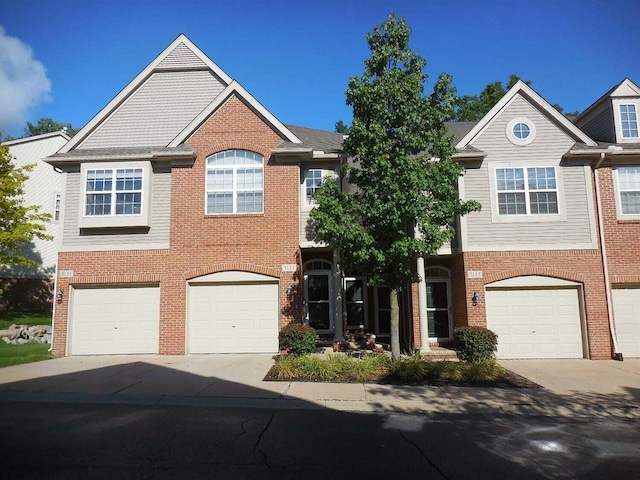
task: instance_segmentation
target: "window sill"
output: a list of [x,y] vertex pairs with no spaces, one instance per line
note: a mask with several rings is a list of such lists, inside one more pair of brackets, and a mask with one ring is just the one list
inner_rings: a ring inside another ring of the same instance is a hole
[[619,224],[640,224],[640,218],[635,218],[637,219],[618,219],[617,222]]
[[125,216],[81,217],[79,221],[79,228],[84,229],[94,229],[117,228],[149,228],[150,226],[147,215],[133,215],[131,216]]
[[203,218],[206,219],[234,218],[262,217],[266,215],[263,213],[237,213],[233,214],[227,213],[224,214],[205,214]]

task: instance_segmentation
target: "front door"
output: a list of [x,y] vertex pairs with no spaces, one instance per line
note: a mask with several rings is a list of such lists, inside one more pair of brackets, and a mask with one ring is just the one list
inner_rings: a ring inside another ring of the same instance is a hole
[[348,277],[344,279],[344,288],[345,296],[344,296],[346,316],[346,324],[348,330],[364,330],[368,329],[367,315],[365,310],[366,302],[366,285],[363,278]]
[[377,335],[385,336],[389,336],[391,331],[390,325],[391,325],[390,289],[387,287],[375,287],[374,292],[375,318],[375,331]]
[[451,311],[449,301],[449,280],[435,280],[433,281],[428,281],[426,285],[427,293],[427,312],[429,337],[435,339],[447,339],[451,338]]
[[322,271],[310,271],[305,276],[305,292],[306,314],[306,320],[309,325],[318,331],[325,333],[333,331],[332,299],[331,274],[330,270]]

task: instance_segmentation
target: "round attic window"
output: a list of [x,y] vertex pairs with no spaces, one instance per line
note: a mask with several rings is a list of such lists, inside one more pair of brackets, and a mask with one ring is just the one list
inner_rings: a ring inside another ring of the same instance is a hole
[[507,125],[506,130],[506,135],[510,142],[515,145],[522,146],[530,144],[534,140],[536,133],[535,125],[529,119],[522,117],[512,119]]

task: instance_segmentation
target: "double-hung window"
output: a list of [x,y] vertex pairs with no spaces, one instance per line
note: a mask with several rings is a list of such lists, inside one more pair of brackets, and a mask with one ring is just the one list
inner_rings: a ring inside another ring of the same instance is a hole
[[622,138],[627,139],[635,138],[639,138],[638,120],[637,113],[636,104],[621,104],[619,108],[620,108],[621,123],[622,131]]
[[559,213],[558,202],[558,192],[555,167],[532,167],[528,168],[496,168],[495,173],[499,216],[526,215],[553,215]]
[[620,209],[623,215],[640,215],[640,166],[630,166],[628,167],[618,167],[616,170]]
[[105,168],[103,169],[90,169],[86,171],[84,215],[88,217],[99,216],[142,215],[143,168]]
[[230,150],[215,154],[207,159],[206,174],[206,214],[263,213],[264,178],[263,161],[263,156],[254,152],[243,150]]
[[323,173],[322,169],[309,169],[305,175],[305,190],[306,206],[315,206],[316,202],[313,197],[313,194],[319,190],[322,184],[323,178]]

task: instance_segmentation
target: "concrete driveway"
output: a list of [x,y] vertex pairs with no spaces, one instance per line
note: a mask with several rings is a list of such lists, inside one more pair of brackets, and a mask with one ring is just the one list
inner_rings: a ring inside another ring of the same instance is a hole
[[584,360],[562,360],[500,361],[507,368],[539,384],[545,388],[490,388],[381,385],[356,383],[348,384],[312,382],[268,382],[262,380],[273,364],[273,357],[267,354],[162,356],[158,355],[68,357],[0,369],[0,401],[32,400],[36,401],[211,406],[232,406],[282,408],[326,408],[351,411],[457,413],[506,413],[561,416],[625,416],[640,417],[640,359],[621,362],[600,362]]
[[640,359],[628,359],[622,362],[612,360],[608,361],[592,361],[584,359],[564,359],[562,360],[502,360],[498,362],[509,370],[541,385],[546,389],[558,394],[587,393],[608,395],[613,394],[627,395],[633,392],[637,395],[640,390]]

